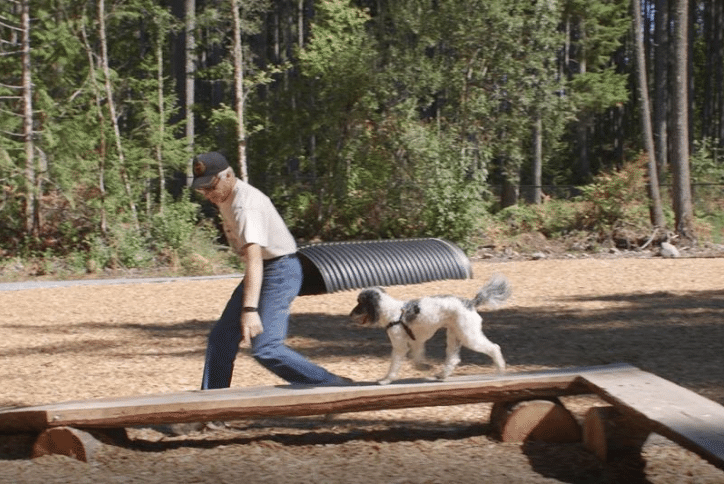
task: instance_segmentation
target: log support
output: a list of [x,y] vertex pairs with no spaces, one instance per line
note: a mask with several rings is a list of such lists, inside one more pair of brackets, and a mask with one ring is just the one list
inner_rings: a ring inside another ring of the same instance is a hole
[[557,443],[579,442],[581,438],[581,427],[570,412],[556,399],[545,400],[530,400],[495,403],[492,409],[490,419],[493,427],[502,441],[507,442],[541,441]]
[[42,432],[36,440],[32,450],[32,458],[35,458],[47,455],[64,455],[85,462],[90,461],[100,446],[100,442],[87,432],[69,427],[58,427],[48,429]]
[[583,426],[583,442],[585,447],[594,454],[603,462],[608,462],[628,457],[640,457],[642,447],[650,433],[650,429],[622,413],[612,406],[605,407],[592,407],[586,413]]
[[41,432],[35,441],[31,453],[32,458],[41,457],[47,455],[64,455],[85,462],[91,461],[103,442],[116,444],[128,441],[125,428],[115,429],[101,429],[90,432],[70,427],[54,427]]

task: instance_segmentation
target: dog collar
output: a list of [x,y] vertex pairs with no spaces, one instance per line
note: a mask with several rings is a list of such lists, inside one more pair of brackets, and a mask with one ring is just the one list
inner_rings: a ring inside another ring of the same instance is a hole
[[387,324],[386,329],[387,330],[391,329],[393,326],[398,325],[402,325],[402,326],[409,337],[413,340],[415,340],[415,338],[414,334],[406,323],[402,320],[402,315],[399,320],[394,321]]

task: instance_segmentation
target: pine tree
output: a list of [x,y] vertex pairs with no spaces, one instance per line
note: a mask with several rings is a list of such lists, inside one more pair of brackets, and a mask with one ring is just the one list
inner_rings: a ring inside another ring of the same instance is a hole
[[132,222],[137,231],[140,231],[140,227],[136,205],[131,186],[131,182],[126,164],[126,157],[123,145],[118,119],[109,63],[106,23],[105,0],[98,0],[97,9],[97,15],[100,46],[100,61],[103,74],[106,101],[109,112],[109,120],[112,126],[118,160],[118,166],[119,172],[126,195]]
[[578,155],[576,174],[579,181],[587,182],[591,174],[590,150],[594,116],[612,106],[626,101],[629,95],[626,84],[626,76],[617,73],[611,59],[612,54],[618,49],[629,28],[627,13],[628,2],[624,0],[566,0],[564,6],[564,23],[569,26],[565,65],[565,71],[570,80],[569,87],[570,98],[576,109],[578,121],[574,124]]
[[657,164],[655,156],[656,152],[654,142],[649,100],[646,61],[642,37],[643,33],[639,0],[633,0],[633,35],[635,39],[635,45],[639,92],[641,108],[641,117],[644,136],[644,144],[648,160],[648,183],[652,222],[655,228],[664,228],[664,218],[659,188]]
[[689,37],[688,33],[689,21],[689,0],[675,0],[674,33],[674,76],[673,115],[675,122],[673,128],[673,150],[671,163],[673,168],[673,204],[676,222],[676,231],[682,237],[691,241],[695,241],[695,235],[693,229],[693,212],[691,192],[689,150],[688,79],[689,81],[688,66]]

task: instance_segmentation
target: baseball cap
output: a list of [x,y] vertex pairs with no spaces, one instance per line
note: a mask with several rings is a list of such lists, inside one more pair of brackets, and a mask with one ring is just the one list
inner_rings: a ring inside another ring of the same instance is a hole
[[225,170],[230,166],[224,156],[217,152],[209,152],[197,155],[192,162],[192,169],[194,177],[191,187],[195,189],[205,188],[211,186],[216,175]]

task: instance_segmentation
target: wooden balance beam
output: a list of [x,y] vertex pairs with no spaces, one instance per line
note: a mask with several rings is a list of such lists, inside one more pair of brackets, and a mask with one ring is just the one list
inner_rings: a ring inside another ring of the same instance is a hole
[[[62,429],[114,429],[137,426],[238,419],[253,417],[321,415],[334,413],[492,402],[507,410],[491,412],[509,418],[517,414],[519,418],[512,427],[529,426],[543,422],[552,410],[563,408],[553,399],[567,395],[596,394],[612,405],[616,416],[623,416],[646,435],[652,430],[697,453],[719,468],[724,469],[724,407],[675,384],[626,364],[499,375],[476,375],[453,377],[445,381],[409,380],[383,386],[362,383],[343,387],[286,386],[234,388],[220,390],[192,391],[113,398],[106,398],[0,410],[0,432],[40,432],[39,442],[48,439],[47,432]],[[589,412],[584,425],[584,443],[600,456],[606,453],[599,448],[608,444],[603,417],[611,412]],[[510,403],[538,401],[545,404],[514,409]],[[548,428],[552,430],[563,421],[559,415]]]
[[[377,410],[542,398],[589,393],[589,389],[579,378],[582,368],[502,375],[479,375],[452,377],[445,381],[408,380],[388,385],[358,383],[350,386],[322,387],[307,385],[289,385],[254,387],[242,387],[214,390],[154,394],[137,396],[103,398],[38,406],[0,410],[0,432],[17,432],[42,431],[48,428],[64,426],[83,428],[113,428],[176,423],[230,420],[251,417],[302,416]],[[585,369],[586,372],[617,372],[623,367],[617,365]]]

